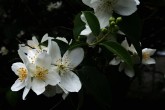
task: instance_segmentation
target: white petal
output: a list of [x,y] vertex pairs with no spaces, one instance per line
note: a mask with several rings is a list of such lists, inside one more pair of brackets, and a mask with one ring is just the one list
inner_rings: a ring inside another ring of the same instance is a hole
[[117,0],[119,1],[115,4],[114,9],[115,12],[121,15],[126,16],[133,14],[137,9],[137,6],[135,5],[137,5],[135,1],[133,0]]
[[135,0],[136,4],[139,5],[140,3],[140,1],[139,0]]
[[119,68],[119,72],[120,72],[126,67],[125,63],[121,62],[123,63],[120,63]]
[[142,59],[142,63],[145,64],[155,64],[156,63],[155,59],[151,58],[150,58],[146,60]]
[[55,71],[50,70],[52,71],[49,71],[48,75],[47,73],[47,78],[45,82],[47,83],[45,84],[49,84],[53,86],[54,86],[59,83],[61,79],[57,71],[53,70]]
[[85,5],[90,6],[90,4],[91,0],[82,0],[82,1]]
[[84,52],[82,48],[76,48],[70,51],[69,50],[65,52],[64,57],[63,55],[62,61],[63,65],[65,65],[70,68],[74,68],[79,65],[82,61],[84,57]]
[[22,98],[24,101],[26,97],[30,90],[30,89],[25,87],[25,89],[24,89]]
[[112,59],[109,63],[111,65],[118,65],[121,61],[119,57],[116,57]]
[[69,92],[67,93],[63,93],[62,97],[65,101],[66,98],[69,94]]
[[81,85],[82,86],[80,81],[77,75],[71,71],[69,71],[67,72],[62,75],[61,76],[61,81],[59,85],[65,89],[70,92],[77,92],[81,89]]
[[61,54],[60,49],[57,43],[53,41],[49,41],[48,50],[48,54],[51,56],[52,60],[52,64],[57,64],[57,61],[60,60],[61,60]]
[[87,24],[85,29],[81,31],[80,35],[84,35],[88,36],[91,32],[91,28],[90,30],[89,25],[88,27]]
[[142,51],[142,53],[147,53],[151,56],[152,55],[156,52],[156,49],[146,48],[145,47]]
[[27,63],[28,65],[29,61],[27,57],[24,52],[20,49],[19,48],[18,53],[20,57],[26,65]]
[[97,9],[99,10],[95,12],[95,14],[97,17],[99,21],[101,29],[102,28],[104,28],[109,25],[109,19],[112,15],[112,11],[107,11],[107,9],[103,10],[101,10]]
[[13,91],[18,91],[24,87],[25,87],[25,83],[20,81],[18,78],[12,86],[11,89]]
[[129,46],[129,51],[133,53],[133,54],[137,54],[137,52],[133,44],[131,44],[130,48]]
[[121,46],[122,46],[127,50],[129,50],[129,45],[126,39],[123,41],[122,40]]
[[56,39],[60,40],[68,44],[68,42],[65,37],[56,37]]
[[45,86],[46,86],[44,81],[35,79],[33,79],[32,84],[32,90],[38,95],[42,94],[45,90]]
[[33,35],[32,40],[28,40],[27,43],[28,45],[34,48],[36,48],[39,44],[39,43],[35,36],[34,37]]
[[134,70],[127,67],[125,67],[125,74],[130,77],[133,77],[135,75]]
[[36,59],[36,65],[39,66],[49,69],[47,68],[50,68],[51,63],[51,59],[50,55],[49,55],[45,52],[41,52],[43,53],[40,53]]
[[55,39],[53,37],[49,37],[47,33],[42,37],[41,43],[42,43],[50,39],[50,40]]
[[16,62],[18,63],[13,63],[11,67],[12,71],[14,71],[16,75],[18,75],[18,71],[16,71],[20,68],[25,68],[26,70],[25,64],[24,64],[20,62]]

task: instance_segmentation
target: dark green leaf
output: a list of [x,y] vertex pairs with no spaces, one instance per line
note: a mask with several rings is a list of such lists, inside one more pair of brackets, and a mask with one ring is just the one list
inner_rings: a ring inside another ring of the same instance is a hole
[[81,20],[80,15],[81,17],[81,13],[80,13],[77,15],[76,16],[74,20],[74,24],[73,33],[75,39],[77,40],[78,37],[82,30],[85,29],[85,23]]
[[98,20],[96,16],[91,12],[87,11],[83,11],[82,13],[83,13],[91,30],[93,34],[93,35],[98,36],[100,32],[100,25]]
[[110,85],[108,80],[105,76],[105,75],[100,73],[97,69],[97,68],[90,66],[86,66],[82,68],[79,72],[80,73],[79,76],[83,85],[89,94],[91,94],[100,104],[101,102],[102,107],[104,108],[108,107],[108,108],[110,107],[111,99],[111,94]]
[[118,43],[113,41],[107,41],[100,44],[101,45],[103,46],[110,51],[118,56],[123,60],[124,60],[124,62],[128,64],[128,66],[132,68],[133,63],[132,62],[131,56],[127,50]]
[[132,15],[124,17],[122,17],[123,20],[122,21],[119,25],[121,31],[122,31],[126,34],[128,38],[134,46],[138,53],[141,58],[142,54],[141,56],[142,52],[141,51],[140,40],[142,28],[141,24],[143,23],[141,22],[139,17],[137,13],[136,12],[132,14]]
[[87,45],[86,43],[82,42],[74,42],[76,43],[72,43],[69,48],[69,50],[71,50],[75,48]]

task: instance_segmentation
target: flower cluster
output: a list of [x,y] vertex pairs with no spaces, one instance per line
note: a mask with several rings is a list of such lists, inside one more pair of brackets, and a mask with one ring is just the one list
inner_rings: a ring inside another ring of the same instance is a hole
[[[147,48],[141,49],[141,44],[138,37],[134,38],[135,34],[128,34],[127,29],[122,29],[119,24],[123,21],[121,16],[129,16],[136,12],[137,6],[141,3],[137,0],[81,0],[84,4],[95,10],[93,12],[85,11],[78,15],[78,19],[80,24],[76,24],[73,30],[74,38],[69,42],[64,38],[60,37],[56,37],[56,39],[45,34],[40,43],[35,36],[30,40],[27,41],[27,44],[19,44],[18,53],[23,62],[17,62],[12,65],[12,69],[18,77],[18,78],[15,82],[11,88],[12,91],[18,91],[24,87],[23,98],[24,100],[30,89],[34,91],[37,95],[44,94],[49,97],[53,96],[58,93],[63,93],[63,98],[65,98],[69,92],[79,92],[82,86],[82,84],[79,78],[76,74],[74,70],[84,59],[89,60],[82,64],[82,67],[92,69],[81,69],[81,71],[75,71],[78,72],[87,73],[90,72],[96,71],[96,74],[100,72],[105,72],[104,68],[99,68],[97,63],[98,63],[96,56],[102,57],[106,56],[106,62],[108,61],[108,66],[106,65],[107,63],[102,63],[103,66],[107,67],[114,65],[119,65],[119,69],[120,73],[123,69],[127,76],[131,77],[135,76],[134,66],[137,66],[141,64],[147,65],[156,63],[154,59],[150,57],[155,53],[156,49]],[[60,40],[67,44],[69,48],[63,55],[58,44],[55,40]],[[95,68],[91,67],[88,63],[91,61],[95,63],[92,66],[96,66]],[[87,87],[95,90],[100,88],[94,85],[94,87]],[[48,10],[50,11],[53,9],[54,5],[51,4]],[[93,53],[89,55],[88,49],[94,51]],[[98,77],[92,75],[91,81]],[[114,18],[114,13],[120,16]],[[81,81],[86,83],[82,77]],[[100,71],[95,70],[98,67]],[[108,56],[105,55],[106,51],[108,54]],[[60,3],[55,5],[61,5]],[[129,27],[128,21],[126,21]],[[125,25],[124,28],[128,28]]]
[[[19,45],[18,53],[23,62],[17,62],[13,64],[12,65],[12,69],[18,77],[18,78],[12,86],[11,89],[13,91],[17,91],[23,88],[24,88],[23,97],[22,97],[24,100],[30,89],[31,89],[38,95],[47,92],[45,91],[47,86],[51,86],[57,88],[59,88],[63,90],[64,94],[68,94],[70,92],[78,92],[81,88],[81,83],[78,77],[73,71],[81,62],[82,61],[84,56],[84,52],[82,48],[76,48],[72,50],[69,50],[64,53],[63,58],[61,55],[60,49],[58,45],[55,41],[51,40],[54,38],[48,36],[48,34],[45,34],[42,39],[40,44],[36,38],[37,37],[32,37],[32,40],[27,40],[27,45],[23,44]],[[44,42],[48,42],[48,46],[43,46]]]

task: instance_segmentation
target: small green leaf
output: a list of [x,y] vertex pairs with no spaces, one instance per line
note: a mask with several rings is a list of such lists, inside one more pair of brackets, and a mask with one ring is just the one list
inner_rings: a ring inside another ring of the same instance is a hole
[[134,68],[132,67],[133,65],[132,61],[131,56],[127,50],[118,43],[113,41],[107,41],[100,44],[101,45],[103,46],[110,51],[118,56],[123,60],[124,60],[124,62],[128,64],[129,67]]
[[83,11],[82,13],[83,13],[90,28],[92,32],[95,36],[98,36],[100,32],[100,25],[98,20],[96,16],[91,12],[87,11]]
[[77,15],[76,16],[74,20],[74,23],[73,34],[76,41],[78,37],[83,29],[85,29],[85,23],[81,20],[80,15],[81,17],[81,13],[80,13]]

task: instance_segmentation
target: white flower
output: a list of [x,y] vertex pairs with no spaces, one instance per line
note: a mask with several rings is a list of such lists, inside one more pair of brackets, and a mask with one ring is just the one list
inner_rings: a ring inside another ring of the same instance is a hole
[[4,46],[2,46],[0,50],[0,54],[2,54],[2,56],[9,54],[8,53],[8,49]]
[[65,52],[65,53],[62,58],[61,55],[61,53],[59,47],[57,43],[53,41],[52,40],[50,44],[49,42],[51,48],[50,49],[48,52],[51,56],[52,58],[52,63],[58,71],[61,78],[61,80],[59,84],[59,85],[63,90],[65,93],[72,92],[78,92],[81,88],[81,83],[78,77],[72,70],[80,64],[83,59],[84,55],[84,52],[82,48],[76,48],[70,51],[69,50]]
[[142,64],[155,64],[156,63],[155,59],[151,58],[150,56],[151,56],[155,53],[156,49],[144,48],[142,51]]
[[21,44],[20,43],[19,48],[26,53],[30,50],[36,49],[36,50],[40,52],[46,50],[47,52],[47,47],[46,47],[42,45],[39,45],[42,43],[46,41],[54,39],[54,38],[48,36],[48,34],[45,34],[42,38],[40,44],[39,42],[35,36],[32,37],[32,40],[28,40],[27,43],[28,46],[24,45],[26,44]]
[[62,1],[58,1],[54,3],[51,2],[47,7],[47,10],[50,11],[52,11],[54,9],[59,9],[62,5]]
[[125,16],[131,15],[133,13],[137,10],[137,5],[139,5],[139,0],[82,0],[83,3],[88,6],[94,9],[95,14],[98,18],[100,22],[101,26],[101,28],[106,27],[109,23],[109,18],[112,16],[113,12],[114,11],[119,14]]
[[[122,59],[117,56],[118,57],[113,58],[109,63],[111,65],[116,65],[120,64],[119,67],[119,68],[120,73],[123,69],[125,73],[125,74],[130,77],[133,77],[135,73],[134,74],[134,70],[129,67]],[[128,51],[132,52],[133,54],[137,52],[136,51],[133,45],[129,46],[129,45],[126,39],[123,41],[122,40],[121,46],[122,46]]]
[[80,17],[81,17],[81,19],[85,24],[85,29],[81,31],[80,35],[84,35],[87,36],[87,41],[86,41],[89,45],[91,43],[95,40],[95,36],[93,35],[91,30],[84,15],[83,12]]
[[29,73],[27,67],[26,67],[28,64],[29,63],[27,58],[24,53],[20,50],[18,50],[18,51],[20,58],[23,60],[23,64],[22,62],[13,63],[11,67],[12,69],[18,77],[18,78],[12,86],[11,89],[13,91],[18,91],[23,88],[25,87],[22,98],[23,98],[24,101],[25,99],[25,98],[29,91],[31,86],[31,81]]
[[60,82],[60,77],[57,72],[53,67],[52,69],[51,61],[51,57],[45,52],[41,52],[34,61],[34,63],[30,63],[28,66],[29,71],[32,78],[32,82],[31,87],[34,92],[38,95],[42,94],[45,90],[45,87],[48,85],[50,85],[54,86]]

